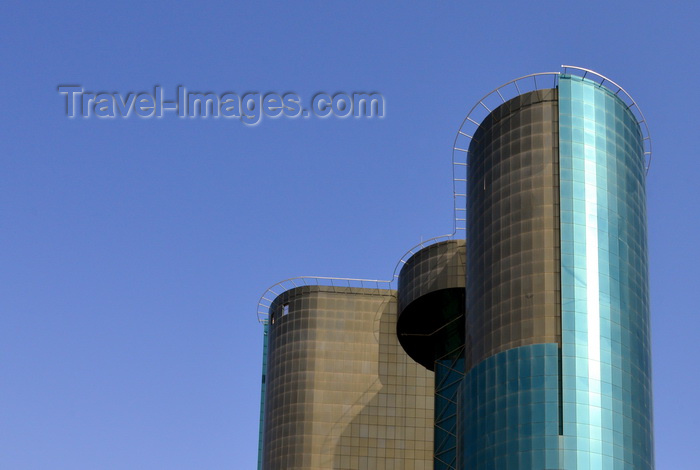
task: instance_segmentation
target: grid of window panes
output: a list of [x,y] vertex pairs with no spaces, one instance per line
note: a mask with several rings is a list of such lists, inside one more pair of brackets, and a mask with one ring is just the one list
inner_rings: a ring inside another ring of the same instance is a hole
[[398,292],[399,316],[397,324],[397,334],[404,349],[413,359],[428,369],[433,369],[436,358],[455,357],[453,353],[459,349],[461,355],[464,348],[465,272],[465,239],[455,239],[440,242],[421,249],[405,262],[398,277]]
[[465,266],[466,242],[462,239],[454,239],[433,244],[419,251],[406,261],[400,272],[398,280],[398,294],[399,309],[401,310],[420,297],[432,292],[445,289],[465,287]]
[[372,289],[307,286],[289,290],[278,297],[270,307],[270,315],[263,454],[263,470],[320,470],[327,469],[432,470],[433,428],[433,373],[411,360],[401,348],[396,337],[396,298],[395,291]]
[[399,319],[397,326],[397,333],[402,345],[412,358],[426,367],[435,371],[434,470],[460,470],[459,460],[458,416],[461,397],[461,382],[464,376],[464,344],[465,274],[465,240],[456,239],[439,242],[423,248],[406,261],[400,272],[398,281]]
[[462,407],[463,456],[462,469],[513,470],[530,470],[559,469],[559,345],[550,343],[518,347],[497,354],[482,361],[467,373],[462,384],[464,390]]
[[523,94],[506,102],[491,112],[479,126],[469,147],[467,215],[467,255],[466,360],[468,369],[482,360],[502,351],[529,344],[560,342],[560,307],[558,176],[557,89],[544,89]]
[[568,469],[645,470],[653,468],[649,317],[645,196],[645,171],[641,132],[634,116],[614,93],[594,82],[574,76],[562,75],[559,84],[561,243],[563,382],[563,434],[561,462],[557,468]]

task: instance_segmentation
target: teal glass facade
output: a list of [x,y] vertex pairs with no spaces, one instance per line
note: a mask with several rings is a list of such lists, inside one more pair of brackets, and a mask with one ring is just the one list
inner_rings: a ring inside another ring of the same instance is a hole
[[467,214],[467,293],[465,345],[467,364],[461,407],[462,469],[515,470],[560,470],[561,418],[560,346],[561,342],[558,129],[558,89],[552,88],[522,94],[494,109],[481,123],[469,147]]
[[559,82],[560,130],[560,181],[561,237],[563,441],[559,468],[572,469],[644,470],[653,468],[648,272],[645,201],[645,166],[642,135],[637,121],[624,102],[607,88],[581,77],[563,75]]
[[460,404],[461,468],[503,470],[652,470],[654,466],[645,180],[646,176],[644,137],[638,120],[618,94],[600,83],[575,75],[560,74],[555,88],[524,93],[493,110],[480,124],[469,147],[467,214],[467,296],[465,345],[467,362]]
[[462,469],[500,470],[504,469],[537,470],[565,468],[559,466],[559,349],[557,344],[537,344],[507,350],[492,356],[476,365],[464,378],[463,424],[464,463]]
[[[581,76],[569,74],[565,73],[535,74],[535,90],[520,89],[515,80],[516,96],[508,100],[496,89],[501,101],[490,107],[479,101],[488,112],[469,136],[467,160],[466,193],[466,239],[439,237],[409,251],[398,276],[397,291],[298,285],[278,296],[270,307],[271,326],[266,323],[262,411],[261,458],[259,469],[369,468],[384,470],[654,470],[646,204],[646,128],[616,84],[584,68]],[[537,76],[545,75],[547,88],[537,88]]]
[[266,385],[267,365],[268,337],[269,324],[265,323],[263,326],[263,350],[262,373],[261,389],[260,410],[259,438],[258,447],[258,457],[257,470],[262,470],[263,451],[264,429],[264,420],[265,398]]

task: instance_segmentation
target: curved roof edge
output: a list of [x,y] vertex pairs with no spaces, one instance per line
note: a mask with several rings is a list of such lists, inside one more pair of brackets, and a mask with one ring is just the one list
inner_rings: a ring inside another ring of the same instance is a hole
[[[650,168],[652,155],[652,142],[650,133],[646,119],[640,107],[628,92],[614,81],[607,77],[592,70],[576,66],[568,65],[562,65],[565,74],[570,73],[569,69],[585,79],[589,74],[597,77],[596,83],[600,80],[599,85],[611,89],[616,96],[620,97],[620,92],[624,97],[623,101],[627,104],[628,108],[635,116],[642,132],[644,148],[644,154],[646,162],[646,170],[648,174]],[[617,88],[613,91],[611,87],[604,85],[607,83]]]
[[483,96],[469,111],[458,130],[452,148],[453,189],[454,211],[453,223],[454,234],[460,231],[466,231],[466,216],[467,170],[469,146],[474,135],[483,120],[492,110],[511,99],[528,92],[549,88],[556,88],[561,74],[576,75],[586,79],[589,75],[593,77],[589,79],[607,88],[624,102],[635,117],[641,129],[644,156],[646,163],[647,174],[651,165],[652,151],[652,142],[647,122],[645,117],[639,106],[629,93],[614,81],[592,70],[572,65],[561,65],[562,71],[554,72],[544,72],[526,75],[507,82]]
[[433,244],[456,238],[459,232],[466,233],[467,160],[469,145],[476,130],[485,117],[498,106],[519,95],[540,89],[557,87],[560,74],[575,74],[585,79],[589,74],[600,80],[599,85],[609,84],[616,88],[613,93],[627,103],[629,109],[636,117],[642,133],[647,173],[651,165],[652,145],[647,122],[639,106],[627,91],[610,79],[592,70],[572,65],[562,65],[563,72],[544,72],[526,75],[507,82],[482,97],[470,110],[460,126],[456,135],[452,148],[453,230],[451,234],[442,235],[422,241],[411,248],[400,258],[395,267],[391,279],[382,280],[313,276],[300,276],[287,279],[274,284],[265,291],[258,302],[257,315],[259,323],[268,323],[269,308],[276,297],[289,289],[306,286],[319,285],[335,287],[347,287],[374,288],[382,290],[392,289],[402,267],[417,252]]
[[316,276],[297,276],[280,281],[267,288],[258,301],[257,312],[258,321],[264,324],[268,322],[269,316],[269,309],[276,298],[283,293],[294,288],[308,286],[325,286],[343,288],[351,287],[376,289],[384,291],[394,288],[401,269],[412,256],[423,249],[437,243],[453,239],[455,234],[448,234],[428,239],[417,244],[405,252],[395,266],[391,279],[386,280]]
[[262,295],[258,302],[257,315],[259,323],[268,323],[269,317],[269,309],[276,298],[283,293],[289,290],[300,287],[309,286],[321,286],[343,288],[356,288],[375,289],[379,291],[391,290],[391,280],[377,280],[350,278],[311,276],[299,276],[286,279],[270,286]]

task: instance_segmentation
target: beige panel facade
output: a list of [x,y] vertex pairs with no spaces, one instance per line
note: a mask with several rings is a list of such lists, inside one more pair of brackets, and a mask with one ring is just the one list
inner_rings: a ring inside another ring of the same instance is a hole
[[265,410],[263,457],[263,470],[362,470],[428,470],[433,468],[433,374],[409,358],[397,341],[396,332],[397,301],[395,291],[372,289],[307,286],[289,290],[279,296],[271,306]]

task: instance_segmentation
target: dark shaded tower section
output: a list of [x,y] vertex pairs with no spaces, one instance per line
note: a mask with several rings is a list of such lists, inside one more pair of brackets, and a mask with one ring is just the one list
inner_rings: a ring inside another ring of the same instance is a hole
[[434,370],[434,363],[437,359],[449,357],[464,346],[465,272],[465,240],[448,240],[424,248],[409,258],[400,271],[398,283],[398,294],[399,316],[397,324],[397,332],[399,340],[404,349],[414,360],[430,370]]
[[270,306],[262,467],[266,470],[312,470],[401,469],[430,470],[432,465],[433,435],[433,374],[416,363],[402,350],[396,337],[396,294],[393,290],[323,286],[305,286],[288,290],[277,297]]
[[[478,102],[490,113],[481,123],[466,117],[477,129],[458,133],[471,141],[453,150],[467,153],[467,162],[454,160],[454,165],[467,165],[466,189],[454,193],[465,200],[467,240],[447,240],[423,247],[406,260],[398,277],[398,290],[312,286],[296,287],[281,294],[270,304],[263,438],[263,470],[465,470],[654,470],[654,460],[645,179],[651,148],[646,121],[633,99],[612,81],[590,70],[564,65],[565,72],[528,75],[505,85]],[[554,78],[554,88],[522,93],[517,81],[532,78],[536,89],[538,75]],[[519,96],[507,101],[500,90],[512,84]],[[484,102],[496,92],[502,101],[493,111]],[[567,68],[578,70],[583,76],[568,75]]]
[[460,432],[463,468],[487,468],[515,470],[577,469],[561,465],[559,452],[561,423],[561,343],[558,124],[557,89],[544,89],[523,94],[506,102],[491,112],[478,127],[469,148],[467,185],[467,304],[465,320],[465,375],[462,385]]
[[560,343],[560,262],[558,146],[558,110],[556,89],[543,89],[520,95],[497,108],[483,121],[474,136],[469,150],[467,211],[468,227],[467,248],[468,270],[466,330],[466,351],[467,371],[488,357],[515,347],[543,343]]
[[435,399],[434,470],[455,470],[459,468],[459,451],[458,422],[461,385],[464,374],[464,357],[465,267],[465,240],[449,240],[428,246],[413,255],[405,264],[400,272],[398,284],[399,316],[397,327],[398,338],[405,351],[415,360],[426,368],[435,372]]

